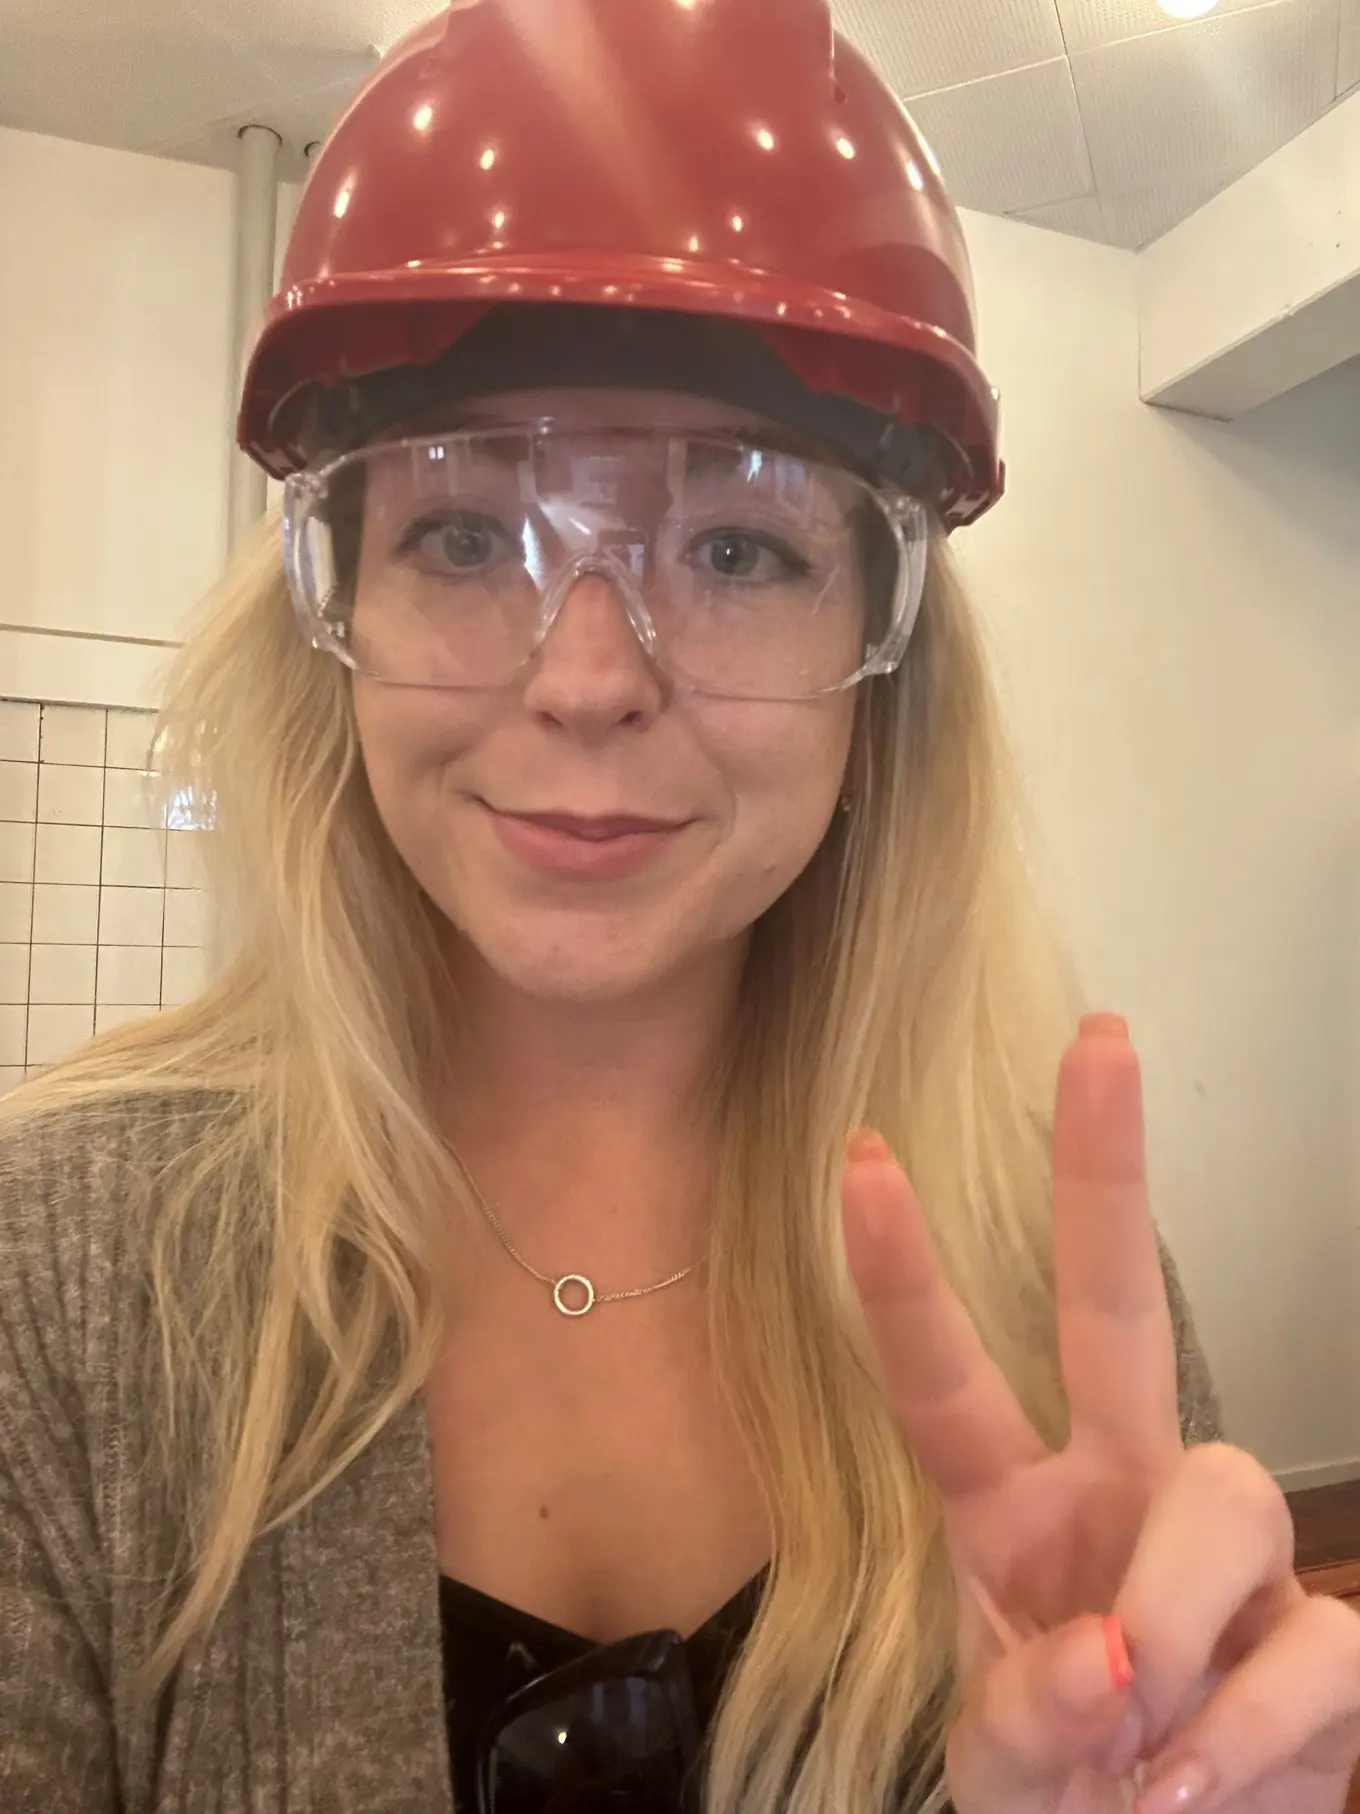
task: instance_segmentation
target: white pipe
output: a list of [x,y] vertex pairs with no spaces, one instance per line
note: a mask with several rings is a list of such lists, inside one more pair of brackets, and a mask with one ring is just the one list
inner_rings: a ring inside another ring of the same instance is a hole
[[[252,123],[239,132],[240,149],[235,190],[236,251],[234,340],[235,366],[234,396],[239,398],[249,356],[263,313],[273,291],[278,190],[278,157],[283,141],[272,128]],[[229,544],[234,551],[265,513],[267,504],[267,475],[243,453],[233,447],[229,478]]]

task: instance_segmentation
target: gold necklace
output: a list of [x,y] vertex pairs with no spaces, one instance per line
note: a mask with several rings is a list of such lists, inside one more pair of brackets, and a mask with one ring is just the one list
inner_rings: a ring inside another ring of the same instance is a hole
[[[478,1186],[460,1155],[453,1151],[474,1200],[505,1251],[526,1273],[551,1291],[553,1302],[559,1313],[568,1318],[582,1318],[598,1305],[642,1298],[662,1291],[690,1276],[700,1264],[699,1260],[655,1283],[634,1289],[600,1293],[589,1278],[579,1273],[568,1273],[556,1278],[539,1271],[519,1251]],[[577,1304],[567,1303],[566,1292],[573,1286],[583,1299]]]

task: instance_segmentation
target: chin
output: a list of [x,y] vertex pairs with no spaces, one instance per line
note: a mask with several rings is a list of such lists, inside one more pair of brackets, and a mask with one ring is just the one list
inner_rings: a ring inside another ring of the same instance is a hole
[[663,963],[623,963],[597,958],[583,952],[569,958],[560,951],[481,951],[482,959],[505,985],[523,998],[562,1008],[607,1008],[651,994],[684,973],[684,963],[671,968]]
[[492,927],[463,922],[462,935],[501,984],[526,999],[562,1007],[607,1007],[650,996],[693,976],[696,970],[719,961],[723,951],[739,953],[745,941],[738,938],[697,944],[692,926],[684,936],[679,926],[656,927],[596,918],[545,926],[535,915],[530,923],[517,926],[509,914]]

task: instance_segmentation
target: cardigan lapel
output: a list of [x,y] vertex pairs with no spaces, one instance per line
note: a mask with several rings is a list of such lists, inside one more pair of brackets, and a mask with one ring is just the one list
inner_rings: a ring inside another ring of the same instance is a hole
[[328,1491],[319,1496],[283,1533],[284,1728],[288,1736],[287,1814],[454,1814],[444,1701],[432,1471],[423,1400],[417,1397]]

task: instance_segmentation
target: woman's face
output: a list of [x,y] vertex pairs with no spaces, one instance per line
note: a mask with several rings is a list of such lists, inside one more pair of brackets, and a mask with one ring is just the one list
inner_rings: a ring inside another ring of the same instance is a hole
[[[398,852],[427,894],[495,974],[529,997],[584,1004],[650,993],[732,947],[805,869],[828,829],[842,788],[856,708],[854,690],[790,704],[710,697],[676,688],[646,654],[613,581],[597,571],[577,578],[539,651],[510,685],[475,691],[396,686],[355,675],[354,700],[362,752],[376,806]],[[759,432],[748,417],[716,403],[663,394],[565,391],[507,396],[478,404],[477,421],[518,424],[547,415],[589,430],[657,422],[696,433]],[[381,570],[372,559],[366,533],[354,619],[385,610]],[[833,628],[856,652],[863,644],[863,602],[851,595]]]

